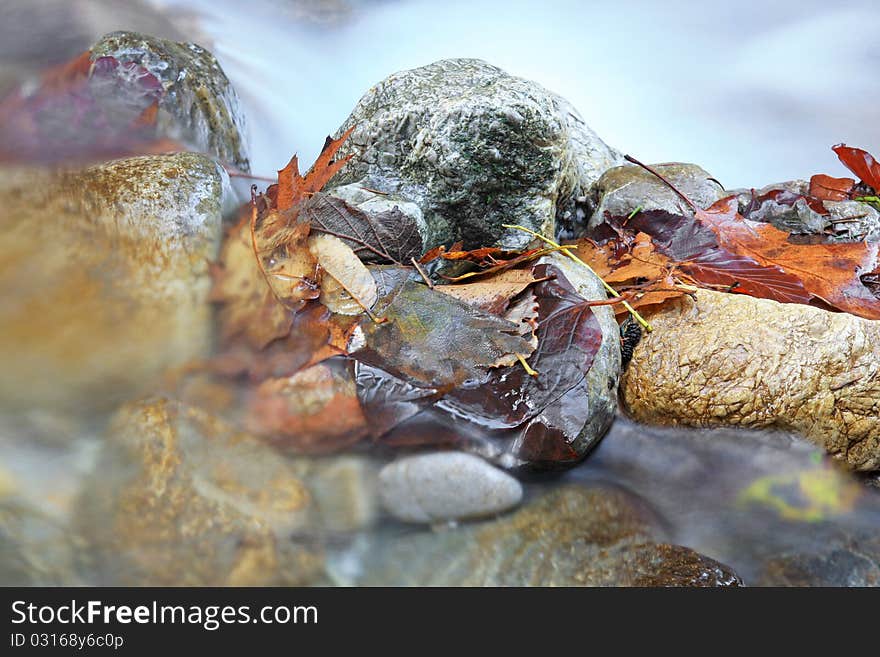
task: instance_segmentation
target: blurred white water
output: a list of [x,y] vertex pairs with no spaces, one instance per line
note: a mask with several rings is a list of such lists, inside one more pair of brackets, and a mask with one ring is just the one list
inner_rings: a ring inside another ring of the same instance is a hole
[[757,186],[819,172],[844,173],[829,146],[842,141],[880,151],[880,124],[878,120],[880,47],[874,26],[880,23],[880,3],[870,0],[829,3],[813,0],[706,2],[671,0],[665,2],[549,0],[542,2],[519,0],[340,0],[330,4],[352,10],[337,21],[307,21],[291,7],[322,3],[291,0],[164,0],[166,5],[193,10],[203,15],[202,30],[214,40],[211,46],[242,96],[250,120],[254,170],[265,174],[281,167],[295,150],[306,163],[314,159],[326,135],[339,127],[361,95],[373,84],[393,72],[448,57],[477,57],[540,83],[568,98],[605,141],[646,161],[691,161],[701,164],[728,187]]

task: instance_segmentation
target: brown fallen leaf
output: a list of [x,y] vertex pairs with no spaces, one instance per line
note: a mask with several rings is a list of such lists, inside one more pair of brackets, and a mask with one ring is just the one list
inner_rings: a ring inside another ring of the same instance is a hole
[[357,315],[370,310],[377,300],[378,296],[376,283],[368,269],[347,244],[337,237],[327,234],[318,234],[309,236],[308,247],[324,274],[321,278],[321,289],[320,302],[333,312],[348,315]]
[[282,169],[278,171],[278,183],[267,190],[267,195],[274,199],[275,208],[280,211],[291,209],[315,193],[320,191],[344,166],[352,158],[351,154],[337,161],[332,160],[341,146],[354,130],[354,125],[336,140],[328,137],[320,155],[305,177],[300,175],[298,165],[298,159],[295,154],[288,164]]
[[218,262],[212,265],[213,285],[211,299],[219,304],[218,315],[221,345],[228,347],[234,339],[240,338],[253,347],[260,350],[272,342],[289,334],[292,321],[292,313],[278,301],[262,275],[253,253],[249,226],[240,224],[229,233],[223,244]]
[[821,174],[811,176],[809,187],[809,194],[819,199],[833,201],[840,201],[847,200],[851,198],[850,194],[855,186],[855,180],[851,178],[836,178]]
[[454,297],[494,315],[503,316],[507,309],[512,299],[518,295],[537,280],[530,269],[511,269],[474,283],[435,285],[435,290]]
[[730,291],[792,303],[810,303],[818,300],[837,309],[871,319],[880,319],[880,302],[863,282],[861,276],[876,269],[878,264],[878,243],[795,244],[789,241],[789,234],[769,224],[747,220],[736,212],[737,203],[734,197],[722,199],[706,210],[700,208],[662,176],[628,155],[628,160],[654,173],[677,193],[693,210],[694,218],[659,211],[643,212],[625,221],[629,230],[640,230],[650,235],[656,249],[672,259],[680,269],[701,285],[728,285]]
[[368,435],[366,421],[357,396],[351,362],[331,362],[312,366],[290,377],[266,379],[251,393],[247,406],[245,425],[248,430],[267,438],[276,446],[299,453],[317,454],[336,451],[355,444]]

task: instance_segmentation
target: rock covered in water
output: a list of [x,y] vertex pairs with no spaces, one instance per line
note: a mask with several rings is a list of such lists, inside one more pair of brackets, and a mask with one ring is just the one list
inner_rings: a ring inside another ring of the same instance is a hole
[[122,4],[116,0],[42,0],[38,3],[28,0],[4,0],[0,18],[0,97],[14,84],[35,77],[48,65],[57,65],[83,52],[102,35],[124,24],[127,28],[164,38],[182,40],[185,32],[191,35],[194,30],[194,24],[182,25],[181,16],[173,16],[146,0],[130,0]]
[[774,428],[798,432],[858,470],[880,470],[880,322],[805,306],[700,289],[694,302],[688,296],[671,303],[649,317],[655,331],[643,337],[621,382],[623,404],[634,419],[640,422],[697,426],[730,425],[755,428]]
[[112,422],[95,472],[87,484],[76,513],[76,527],[88,543],[90,564],[97,582],[107,585],[192,585],[303,585],[320,575],[322,555],[314,546],[303,546],[292,538],[307,529],[312,511],[312,496],[289,462],[263,444],[199,410],[164,398],[127,404]]
[[847,546],[830,546],[820,551],[804,553],[792,552],[780,555],[768,562],[757,584],[764,586],[781,586],[804,587],[810,586],[849,587],[880,587],[880,547],[874,539],[875,545],[856,544]]
[[244,171],[249,171],[249,165],[245,121],[237,94],[214,56],[207,50],[193,43],[181,43],[134,32],[113,32],[102,37],[91,49],[93,61],[101,57],[113,57],[123,63],[133,62],[145,68],[161,82],[165,95],[160,99],[157,127],[160,135],[186,144],[200,151],[211,155]]
[[295,464],[297,473],[302,477],[312,495],[316,512],[315,522],[322,532],[330,534],[346,534],[365,530],[375,524],[379,518],[378,465],[374,460],[366,456],[349,454],[342,454],[337,456],[311,459],[298,459]]
[[471,59],[449,59],[389,76],[366,93],[339,131],[356,128],[340,154],[353,153],[355,157],[336,179],[343,184],[357,182],[382,192],[402,194],[420,206],[427,223],[427,248],[462,239],[466,247],[501,246],[522,247],[530,240],[526,234],[505,230],[501,224],[520,224],[552,237],[557,226],[573,224],[577,218],[576,200],[604,170],[620,161],[620,155],[597,137],[568,102],[533,82],[514,77],[482,61]]
[[56,172],[31,168],[4,168],[0,180],[0,201],[5,209],[0,218],[4,238],[0,244],[0,260],[6,264],[0,272],[0,359],[5,364],[0,374],[0,396],[11,405],[43,404],[86,411],[111,406],[115,401],[148,388],[165,368],[206,354],[211,336],[210,280],[208,262],[215,257],[221,233],[221,214],[229,179],[223,169],[207,156],[184,153],[174,155],[137,157],[105,163],[82,170]]
[[741,583],[737,575],[726,566],[686,548],[655,541],[654,519],[648,510],[624,492],[605,488],[566,485],[544,495],[515,513],[493,521],[434,532],[385,537],[366,552],[364,568],[356,583],[383,586],[427,585],[456,586],[734,586]]
[[517,480],[478,457],[460,452],[439,452],[404,457],[384,467],[379,475],[381,499],[386,510],[400,520],[417,523],[430,523],[486,516],[503,512],[517,505],[523,496],[522,486]]
[[72,586],[81,585],[82,581],[74,566],[76,543],[63,524],[46,516],[28,505],[13,498],[0,500],[0,586]]
[[[593,231],[604,222],[606,216],[627,216],[639,208],[644,211],[662,210],[675,214],[685,214],[690,212],[681,197],[656,176],[641,167],[633,165],[624,165],[608,169],[590,188],[589,195],[594,211],[588,222],[588,228]],[[679,163],[666,163],[651,166],[666,178],[700,207],[705,208],[727,195],[719,184],[703,169],[695,164]]]

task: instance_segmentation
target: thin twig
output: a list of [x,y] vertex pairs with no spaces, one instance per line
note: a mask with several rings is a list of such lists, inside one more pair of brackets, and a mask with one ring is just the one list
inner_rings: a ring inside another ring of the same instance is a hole
[[434,284],[429,277],[428,277],[414,257],[411,257],[411,261],[414,266],[423,279],[427,285],[429,289],[434,289]]
[[[559,250],[572,260],[584,267],[598,277],[606,291],[615,297],[621,296],[618,292],[601,278],[588,264],[572,253],[569,249],[564,249],[556,242],[532,230],[520,225],[515,225],[503,224],[502,226],[506,228],[520,230],[527,233]],[[638,323],[649,333],[653,330],[651,326],[627,301],[622,301],[624,306]]]

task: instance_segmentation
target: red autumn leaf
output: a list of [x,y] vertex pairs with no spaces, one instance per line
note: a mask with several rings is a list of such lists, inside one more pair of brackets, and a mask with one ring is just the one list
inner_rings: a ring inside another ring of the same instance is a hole
[[789,234],[769,224],[748,221],[733,213],[721,201],[706,211],[697,214],[697,218],[716,233],[720,245],[738,254],[750,257],[765,267],[778,269],[797,279],[810,294],[840,310],[871,319],[880,319],[880,302],[862,282],[860,276],[871,271],[877,266],[879,244],[873,243],[792,244],[788,240]]
[[628,160],[654,173],[691,206],[695,214],[693,218],[662,212],[640,213],[630,220],[618,219],[624,229],[639,230],[650,235],[658,250],[673,259],[680,268],[701,284],[737,284],[729,290],[784,302],[808,303],[816,299],[843,311],[871,319],[880,319],[880,301],[863,281],[861,277],[874,271],[878,264],[878,243],[793,244],[788,239],[790,234],[769,224],[750,221],[737,214],[734,197],[724,198],[706,210],[700,208],[664,178],[650,168],[627,156]]
[[756,215],[767,201],[772,201],[777,204],[790,207],[795,205],[798,201],[803,200],[811,210],[821,215],[828,215],[829,211],[825,207],[821,200],[833,200],[814,194],[811,180],[811,187],[808,195],[804,195],[785,189],[774,189],[760,195],[756,194],[754,189],[751,190],[752,198],[748,206],[743,213],[744,217],[750,219],[757,219]]
[[321,190],[344,166],[351,159],[352,154],[335,161],[333,159],[341,146],[353,131],[354,126],[335,140],[328,137],[321,153],[310,170],[304,177],[299,174],[298,159],[295,154],[288,164],[282,169],[278,171],[278,183],[275,189],[267,192],[270,196],[274,196],[276,209],[282,211],[292,208],[313,194]]
[[876,191],[880,192],[880,165],[871,154],[862,149],[848,146],[844,144],[838,144],[832,148],[842,163],[865,183]]
[[851,178],[836,178],[821,174],[817,174],[811,177],[810,182],[809,191],[810,195],[823,200],[836,201],[843,201],[851,198],[851,193],[855,185],[856,181]]

